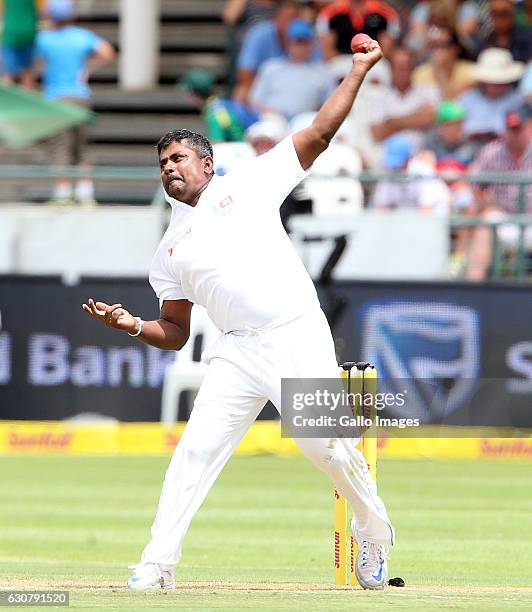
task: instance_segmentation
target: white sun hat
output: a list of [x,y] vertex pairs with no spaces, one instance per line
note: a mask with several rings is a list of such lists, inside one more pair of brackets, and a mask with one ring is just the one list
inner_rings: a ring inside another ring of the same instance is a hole
[[266,138],[278,143],[288,134],[288,124],[284,119],[278,116],[271,115],[263,117],[263,118],[249,127],[245,133],[245,138],[248,143],[255,139],[260,138]]
[[488,48],[481,52],[474,67],[474,75],[479,82],[491,84],[506,84],[518,81],[524,73],[524,67],[523,63],[514,61],[511,54],[507,49],[497,48]]

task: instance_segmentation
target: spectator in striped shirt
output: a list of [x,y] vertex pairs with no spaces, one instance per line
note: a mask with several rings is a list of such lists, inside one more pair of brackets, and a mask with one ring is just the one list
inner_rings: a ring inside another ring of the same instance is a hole
[[[502,137],[484,146],[480,151],[474,163],[474,173],[515,173],[525,176],[532,174],[532,124],[529,107],[523,106],[507,113],[505,119],[505,131]],[[486,219],[500,220],[509,215],[520,213],[532,214],[532,184],[527,185],[524,189],[523,200],[519,199],[519,186],[515,183],[494,182],[477,186],[475,207],[470,211]],[[487,227],[479,227],[473,231],[471,239],[467,276],[471,280],[481,280],[486,278],[492,256],[492,241],[491,230]],[[511,223],[499,226],[497,234],[501,246],[505,252],[515,251],[519,237],[519,228]],[[525,233],[525,248],[532,253],[532,227],[527,227]]]

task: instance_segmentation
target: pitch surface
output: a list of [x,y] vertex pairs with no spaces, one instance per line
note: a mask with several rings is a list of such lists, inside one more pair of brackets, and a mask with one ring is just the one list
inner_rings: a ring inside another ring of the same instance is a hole
[[391,555],[390,576],[403,576],[407,588],[373,592],[331,586],[332,493],[329,483],[302,458],[234,457],[215,486],[191,528],[185,544],[183,560],[177,571],[178,590],[167,593],[133,593],[126,590],[127,565],[136,561],[147,538],[168,458],[1,457],[2,483],[0,565],[0,589],[69,589],[72,608],[200,610],[307,610],[432,610],[443,608],[481,610],[532,609],[532,467],[525,463],[398,461],[380,461],[378,482],[398,532],[398,543]]

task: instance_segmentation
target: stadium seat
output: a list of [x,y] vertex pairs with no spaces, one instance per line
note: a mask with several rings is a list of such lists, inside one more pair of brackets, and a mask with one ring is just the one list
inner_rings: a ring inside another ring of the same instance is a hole
[[[201,355],[206,347],[210,346],[221,332],[216,328],[208,316],[206,310],[202,307],[195,305],[192,309],[189,340],[182,350],[176,353],[176,359],[166,367],[163,384],[161,408],[161,422],[167,425],[172,425],[177,421],[178,413],[178,402],[181,393],[185,391],[197,391],[203,381],[207,368],[201,361],[194,361],[194,354],[197,343],[201,341],[199,353]],[[190,412],[190,407],[187,416]]]
[[354,179],[352,175],[358,175],[362,169],[361,159],[357,152],[347,145],[333,143],[315,162],[309,176],[304,183],[305,194],[313,201],[313,216],[318,217],[336,217],[340,215],[355,215],[363,209],[363,191],[359,180]]

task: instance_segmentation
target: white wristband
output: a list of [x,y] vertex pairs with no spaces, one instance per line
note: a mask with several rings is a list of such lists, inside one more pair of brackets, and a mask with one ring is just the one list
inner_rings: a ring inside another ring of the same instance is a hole
[[140,335],[142,331],[143,324],[143,320],[139,317],[135,317],[135,319],[137,322],[138,326],[138,330],[136,333],[132,333],[128,332],[128,335],[132,337],[136,337]]

